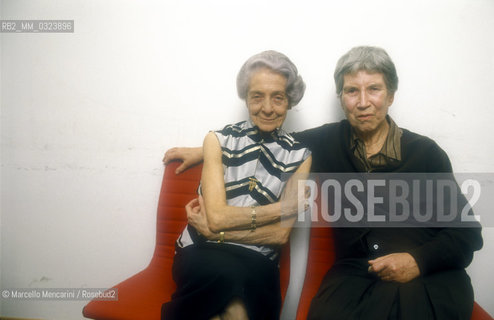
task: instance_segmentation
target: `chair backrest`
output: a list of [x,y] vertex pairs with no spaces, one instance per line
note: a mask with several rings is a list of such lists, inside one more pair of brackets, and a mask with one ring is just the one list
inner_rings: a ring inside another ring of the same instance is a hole
[[324,277],[327,272],[334,263],[334,248],[333,237],[331,228],[325,228],[313,227],[311,230],[307,267],[304,284],[299,302],[296,319],[306,319],[312,299],[315,296]]
[[156,244],[152,264],[158,267],[163,266],[172,266],[175,250],[175,242],[187,223],[187,219],[185,210],[185,206],[188,202],[197,197],[197,190],[201,175],[202,165],[195,166],[178,175],[174,173],[180,162],[173,162],[166,166],[159,199],[157,215]]
[[163,301],[169,301],[176,287],[172,277],[172,268],[175,251],[175,242],[178,237],[187,224],[185,205],[197,196],[197,189],[200,179],[202,166],[196,166],[176,176],[175,171],[180,163],[176,162],[166,166],[163,178],[159,199],[157,213],[156,236],[156,243],[153,257],[147,269],[159,276],[155,279],[159,281],[163,291]]

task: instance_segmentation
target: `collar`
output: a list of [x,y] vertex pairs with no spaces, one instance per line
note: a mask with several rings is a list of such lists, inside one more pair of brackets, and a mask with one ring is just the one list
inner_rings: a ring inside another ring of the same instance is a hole
[[250,118],[248,121],[245,121],[246,125],[246,129],[251,129],[252,131],[248,134],[254,141],[258,142],[263,141],[267,142],[279,140],[281,137],[286,135],[285,131],[281,128],[277,128],[273,131],[268,133],[264,132],[263,132],[255,125],[254,124]]
[[[399,128],[389,115],[386,115],[386,122],[388,120],[389,128],[388,134],[384,143],[380,151],[376,155],[380,154],[388,158],[396,160],[401,162],[401,141],[402,129]],[[351,133],[350,148],[352,151],[359,147],[359,143],[360,144],[364,145],[363,141],[358,137],[354,129],[350,125],[351,129]]]

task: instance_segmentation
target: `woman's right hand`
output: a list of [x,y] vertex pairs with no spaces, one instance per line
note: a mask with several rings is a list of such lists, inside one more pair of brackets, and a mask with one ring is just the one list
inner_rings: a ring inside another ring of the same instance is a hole
[[207,219],[203,197],[199,195],[199,197],[190,201],[185,207],[187,213],[188,223],[192,226],[201,234],[209,240],[214,240],[215,234],[210,230]]
[[165,154],[163,160],[164,164],[166,165],[171,162],[177,160],[181,160],[182,164],[176,169],[175,173],[178,174],[199,163],[203,161],[203,154],[202,147],[186,148],[188,147],[176,147],[168,150]]

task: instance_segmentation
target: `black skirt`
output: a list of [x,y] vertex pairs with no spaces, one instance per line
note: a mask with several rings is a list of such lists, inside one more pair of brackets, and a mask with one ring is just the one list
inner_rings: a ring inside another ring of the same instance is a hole
[[309,320],[329,319],[350,320],[398,319],[403,320],[443,320],[460,319],[469,320],[473,309],[473,290],[468,276],[463,269],[449,270],[416,278],[407,283],[390,282],[381,280],[375,275],[367,272],[368,265],[366,259],[346,259],[345,263],[335,264],[326,275],[322,282],[318,292],[312,301],[308,317]]
[[268,320],[279,319],[281,300],[278,263],[270,260],[261,254],[249,249],[234,245],[210,243],[203,243],[193,245],[177,250],[172,268],[173,278],[177,285],[177,290],[172,296],[172,300],[162,305],[162,319],[171,320],[195,319],[199,320],[204,319],[208,320],[212,317],[222,313],[227,305],[235,298],[239,298],[244,302],[250,320],[264,319]]

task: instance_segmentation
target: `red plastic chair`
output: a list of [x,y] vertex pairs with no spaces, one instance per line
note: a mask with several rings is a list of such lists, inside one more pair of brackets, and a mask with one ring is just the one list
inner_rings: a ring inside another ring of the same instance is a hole
[[[151,262],[145,269],[135,275],[113,287],[118,290],[118,301],[101,301],[93,300],[86,305],[83,310],[84,317],[101,320],[147,320],[160,319],[161,305],[165,302],[170,300],[172,294],[175,290],[175,284],[171,275],[171,270],[175,249],[175,241],[187,223],[184,206],[197,195],[197,189],[200,179],[202,166],[197,166],[178,175],[174,173],[179,163],[172,163],[166,167],[162,184],[158,207],[157,218],[156,247]],[[289,249],[286,245],[282,251],[281,272],[282,292],[285,293],[288,285],[289,267]]]
[[[197,166],[178,175],[174,173],[179,163],[172,163],[167,166],[165,171],[158,205],[156,243],[154,254],[150,264],[142,271],[113,287],[118,290],[118,301],[91,301],[83,308],[83,317],[100,320],[160,320],[161,305],[165,302],[170,300],[172,294],[175,290],[175,285],[171,275],[171,267],[173,262],[175,241],[186,224],[185,204],[197,196],[196,192],[201,174],[202,166]],[[315,228],[311,230],[306,275],[298,306],[296,319],[306,319],[311,300],[315,294],[325,274],[334,261],[334,254],[331,228]],[[288,286],[290,270],[290,250],[287,244],[282,250],[280,269],[282,295],[284,298]],[[494,320],[475,302],[471,320]],[[291,320],[289,315],[286,319]]]

